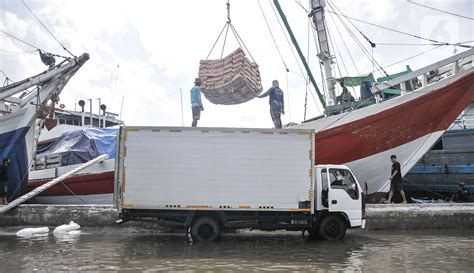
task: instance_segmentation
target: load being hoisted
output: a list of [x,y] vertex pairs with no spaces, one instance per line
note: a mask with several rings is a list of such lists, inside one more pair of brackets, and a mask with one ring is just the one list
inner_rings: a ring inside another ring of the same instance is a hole
[[[227,2],[228,19],[213,46],[206,59],[200,61],[199,73],[199,77],[202,81],[201,86],[201,90],[205,97],[211,102],[215,104],[231,105],[243,103],[256,97],[262,90],[260,74],[258,66],[232,24],[230,18],[230,3]],[[229,29],[232,31],[240,47],[226,57],[222,58]],[[208,60],[209,57],[225,29],[226,30],[220,59]],[[242,46],[249,54],[251,61],[247,58]]]

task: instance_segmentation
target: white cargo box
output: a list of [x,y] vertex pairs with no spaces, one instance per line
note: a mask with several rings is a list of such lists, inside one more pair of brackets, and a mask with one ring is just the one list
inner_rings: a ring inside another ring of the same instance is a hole
[[127,126],[120,129],[116,176],[116,200],[120,209],[208,209],[292,210],[299,210],[299,202],[311,200],[312,193],[313,143],[315,133],[311,130],[286,130],[218,128],[131,127]]

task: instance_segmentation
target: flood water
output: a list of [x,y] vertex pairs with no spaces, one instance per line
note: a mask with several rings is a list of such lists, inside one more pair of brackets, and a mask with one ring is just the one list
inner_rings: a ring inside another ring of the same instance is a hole
[[84,228],[81,235],[62,237],[51,236],[33,239],[22,239],[15,237],[14,230],[0,230],[0,272],[37,271],[158,271],[215,272],[307,271],[330,270],[387,272],[414,271],[424,272],[433,271],[474,271],[474,231],[419,231],[389,232],[363,231],[349,232],[344,241],[337,242],[309,241],[302,239],[298,233],[288,233],[250,232],[226,235],[220,242],[191,244],[185,241],[184,236],[179,234],[154,235],[137,233],[129,233],[116,229],[105,231]]

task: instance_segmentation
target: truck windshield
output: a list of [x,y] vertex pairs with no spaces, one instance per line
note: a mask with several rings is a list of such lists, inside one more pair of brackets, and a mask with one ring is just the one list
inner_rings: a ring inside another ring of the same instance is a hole
[[358,189],[355,178],[353,176],[351,172],[345,169],[331,169],[329,170],[329,174],[330,184],[332,189],[341,189],[347,192],[347,193],[353,200],[358,199]]

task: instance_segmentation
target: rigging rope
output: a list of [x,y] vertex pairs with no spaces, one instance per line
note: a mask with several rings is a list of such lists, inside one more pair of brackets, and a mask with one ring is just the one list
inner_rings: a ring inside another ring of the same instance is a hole
[[35,14],[29,7],[25,2],[26,1],[22,0],[23,5],[25,6],[36,19],[43,27],[51,36],[51,37],[55,39],[61,47],[73,57],[76,58],[76,56],[69,51],[52,33],[43,23]]
[[[339,55],[339,59],[340,59],[346,72],[346,75],[350,76],[346,66],[341,54],[338,48],[336,43],[333,40],[333,39],[332,35],[329,35],[330,32],[328,24],[326,27],[328,30],[328,35],[330,44],[332,48],[333,52],[337,53]],[[339,65],[337,61],[336,64],[336,66],[338,70],[339,74],[339,78],[342,78],[343,76]],[[351,88],[352,92],[355,98],[356,97],[357,97],[355,89],[352,85]],[[360,75],[359,73],[358,75]]]
[[412,56],[397,62],[391,64],[384,67],[384,69],[386,69],[393,66],[401,63],[414,58],[424,54],[431,51],[435,50],[441,47],[442,46],[439,46],[432,48],[428,50],[424,51]]
[[300,0],[295,0],[296,4],[300,6],[306,13],[307,14],[308,14],[311,12],[305,8],[302,4]]
[[467,41],[469,42],[451,43],[427,43],[423,44],[411,43],[377,43],[378,47],[379,45],[388,46],[458,46],[463,45],[467,43],[471,43],[474,41]]
[[[308,81],[306,81],[305,95],[304,106],[304,112],[303,121],[305,121],[306,120],[307,108],[308,89],[309,88],[308,85],[309,85]],[[310,40],[309,36],[310,24],[310,20],[308,20],[308,24],[307,29],[308,27],[307,40],[307,54],[308,64],[310,60],[309,59],[310,54],[309,53]]]
[[41,49],[36,46],[32,45],[32,44],[25,41],[17,37],[16,37],[9,33],[5,31],[0,29],[0,33],[1,32],[10,37],[31,47],[38,50]]
[[[378,63],[377,61],[370,56],[370,54],[365,48],[359,40],[355,35],[350,29],[346,23],[344,22],[340,16],[338,16],[338,18],[346,29],[346,30],[351,36],[362,51],[366,56],[370,62],[376,65],[378,71],[381,75],[388,76],[388,73],[385,71],[383,69]],[[329,2],[329,6],[334,10],[334,8]]]
[[260,0],[258,0],[258,3],[262,14],[272,39],[277,50],[281,60],[287,72],[289,72],[289,70],[287,66],[286,62],[285,62],[280,50],[272,32],[268,22],[265,14],[261,5]]
[[[308,79],[304,76],[305,74],[302,69],[297,57],[296,56],[294,52],[293,48],[289,40],[283,27],[282,23],[281,23],[276,11],[271,2],[271,0],[269,0],[269,3],[272,8],[275,17],[276,17],[278,24],[279,24],[282,31],[289,47],[296,62],[301,74],[300,75],[307,83],[308,81]],[[319,112],[319,108],[315,97],[311,89],[309,90],[311,91],[310,93],[313,100]],[[296,72],[292,71],[290,71],[296,74],[298,74]]]
[[58,57],[66,59],[69,59],[69,57],[67,57],[60,55],[51,53],[45,50],[38,48],[40,47],[35,46],[30,43],[23,40],[5,31],[0,29],[0,33],[1,32],[10,37],[35,49],[37,50],[33,51],[26,51],[23,53],[32,53],[38,51],[40,51],[51,54],[51,56]]
[[[336,23],[336,22],[332,16],[332,14],[329,14],[332,21],[335,27],[338,34],[341,39],[346,50],[357,73],[359,75],[361,75],[355,62],[352,56],[352,55],[349,50],[345,41],[342,36],[342,35]],[[349,74],[346,67],[346,72],[349,76]],[[343,61],[342,57],[340,55],[341,61]],[[345,68],[345,65],[344,66]]]
[[283,57],[276,41],[272,32],[269,24],[261,4],[260,0],[258,0],[258,3],[263,17],[270,34],[278,53],[283,64],[285,69],[286,81],[287,104],[288,112],[288,118],[291,123],[291,117],[290,100],[288,78],[288,72],[290,71]]
[[8,85],[11,80],[4,72],[5,71],[1,70],[0,71],[3,75],[5,78],[3,85],[4,86]]
[[16,51],[12,50],[0,49],[0,52],[11,53],[21,54],[26,53],[36,53],[37,51],[38,50],[24,51]]
[[408,3],[416,5],[433,10],[444,13],[459,17],[464,18],[470,20],[474,20],[474,18],[472,17],[462,15],[454,13],[444,10],[439,9],[425,5],[418,3],[417,3],[412,0],[407,0]]
[[[333,11],[328,10],[329,13],[333,13],[333,14],[342,16],[349,20],[349,21],[352,20],[369,25],[380,28],[397,33],[408,36],[427,41],[432,42],[436,44],[439,44],[450,45],[450,43],[438,41],[433,39],[423,37],[405,32],[390,28],[372,23],[362,20]],[[462,43],[459,43],[459,46],[467,48],[472,48],[472,46],[463,45]]]

